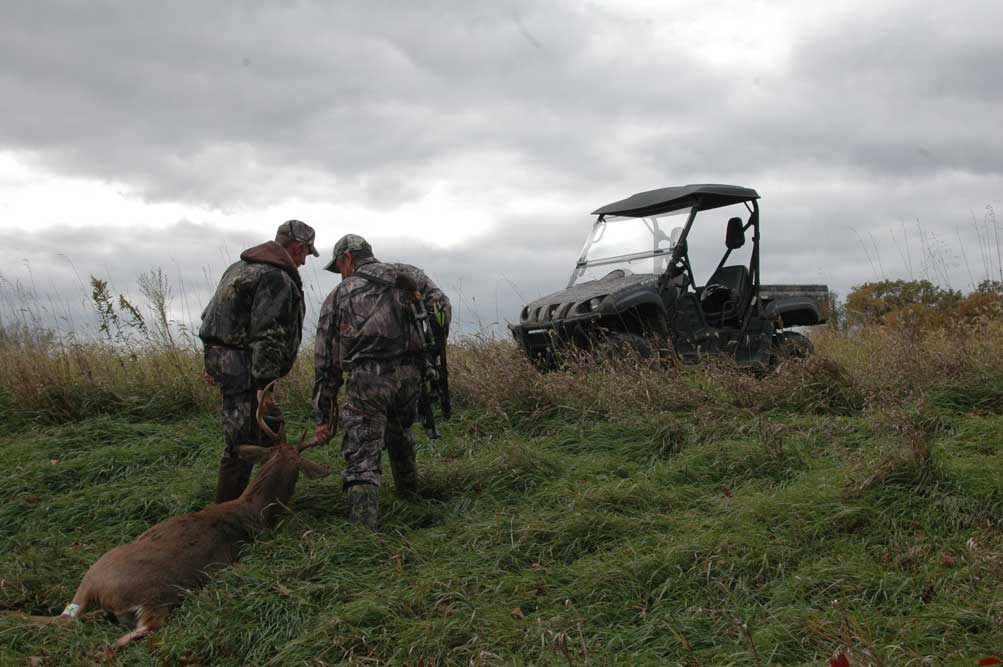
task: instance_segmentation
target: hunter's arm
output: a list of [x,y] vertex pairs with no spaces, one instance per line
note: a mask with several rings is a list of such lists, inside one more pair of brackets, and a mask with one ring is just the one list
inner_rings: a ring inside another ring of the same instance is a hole
[[297,300],[293,292],[298,287],[280,271],[268,271],[262,275],[255,290],[251,311],[249,334],[249,346],[251,353],[251,371],[255,386],[260,389],[282,376],[291,366],[297,351],[290,341],[294,318],[299,315],[294,313]]
[[315,381],[313,391],[313,404],[315,420],[319,424],[332,424],[338,392],[343,382],[341,363],[340,344],[337,317],[336,299],[339,290],[334,290],[325,300],[320,313],[315,344]]

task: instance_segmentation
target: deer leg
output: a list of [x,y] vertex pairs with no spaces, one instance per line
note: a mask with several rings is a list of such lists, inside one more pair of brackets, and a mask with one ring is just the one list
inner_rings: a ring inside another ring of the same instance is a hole
[[25,614],[24,612],[14,610],[8,611],[0,611],[0,616],[6,616],[13,617],[24,620],[36,625],[47,625],[57,623],[72,623],[73,620],[65,616],[42,616]]
[[46,616],[28,615],[21,612],[14,611],[10,612],[0,612],[0,615],[15,615],[26,619],[36,625],[63,624],[70,624],[81,618],[80,613],[86,609],[90,603],[90,588],[82,581],[71,603],[67,604],[62,613],[55,616]]
[[143,637],[150,632],[150,629],[143,626],[141,626],[120,637],[116,641],[116,648],[123,648],[129,644],[132,641]]
[[161,606],[150,608],[144,608],[139,612],[140,617],[136,628],[120,637],[116,642],[117,648],[122,648],[126,646],[134,640],[144,637],[151,632],[161,627],[165,622],[170,612],[170,608],[166,606]]

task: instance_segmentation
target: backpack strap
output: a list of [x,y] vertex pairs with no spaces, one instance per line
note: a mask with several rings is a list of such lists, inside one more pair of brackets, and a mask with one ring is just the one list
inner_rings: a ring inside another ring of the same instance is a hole
[[389,281],[357,269],[352,275],[357,276],[363,279],[378,285],[389,288],[402,290],[408,293],[414,294],[418,294],[418,287],[414,280],[402,273],[398,273],[394,282]]
[[392,288],[396,287],[395,284],[381,278],[357,269],[352,275],[385,287]]

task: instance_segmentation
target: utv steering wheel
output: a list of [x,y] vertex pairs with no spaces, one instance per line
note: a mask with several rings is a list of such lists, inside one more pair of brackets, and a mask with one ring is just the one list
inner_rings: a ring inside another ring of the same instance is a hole
[[682,275],[688,277],[690,273],[687,258],[687,247],[685,241],[678,244],[673,250],[666,273],[669,280],[674,280]]

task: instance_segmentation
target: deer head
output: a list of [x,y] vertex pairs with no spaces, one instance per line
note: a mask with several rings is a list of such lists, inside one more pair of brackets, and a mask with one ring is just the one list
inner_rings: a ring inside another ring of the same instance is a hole
[[[326,466],[305,458],[300,453],[319,443],[312,441],[304,444],[305,434],[298,446],[293,446],[287,443],[284,424],[277,434],[265,422],[262,407],[260,403],[255,417],[259,427],[274,444],[269,447],[245,444],[237,447],[237,454],[241,459],[253,463],[262,463],[261,467],[254,479],[241,496],[242,499],[251,499],[266,515],[266,522],[271,523],[272,508],[286,504],[292,496],[300,471],[312,480],[330,475],[330,469]],[[265,394],[270,396],[274,389],[274,381],[265,388]]]

